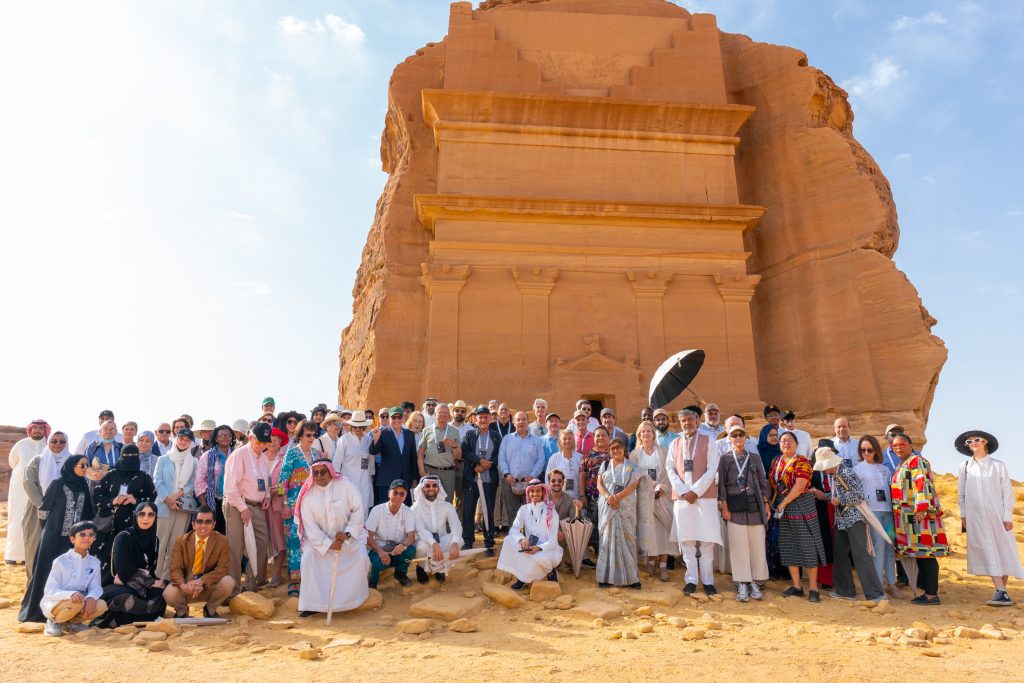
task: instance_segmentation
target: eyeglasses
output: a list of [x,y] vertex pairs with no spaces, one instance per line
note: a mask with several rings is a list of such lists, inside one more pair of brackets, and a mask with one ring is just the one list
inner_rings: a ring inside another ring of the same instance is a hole
[[979,437],[974,437],[965,440],[965,444],[969,445],[973,445],[981,442],[983,440]]
[[93,538],[97,537],[95,532],[88,531],[84,531],[79,533],[75,535],[77,536],[81,536],[85,538]]
[[58,445],[64,445],[68,442],[65,440],[56,439],[52,439],[48,442],[51,444]]
[[162,434],[169,434],[171,430],[165,430],[159,429],[155,431],[157,432],[155,433]]
[[729,438],[746,438],[746,434],[741,432],[737,433],[735,433],[729,434]]
[[203,520],[197,519],[193,521],[193,525],[213,525],[215,522],[211,519],[207,520],[205,519]]
[[292,418],[286,420],[286,424],[297,424],[299,420]]
[[436,485],[432,484],[424,484],[423,488],[426,489],[436,489],[440,488]]
[[267,424],[272,424],[273,422],[273,418],[268,416],[269,417],[262,418],[261,417],[259,421]]
[[870,447],[865,447],[867,448],[860,448],[859,451],[861,453],[875,453],[874,449]]
[[401,420],[403,416],[401,415],[391,415],[390,418],[392,420]]
[[325,476],[329,475],[329,470],[325,468],[317,468],[312,471],[313,476]]
[[153,512],[140,512],[137,516],[141,518],[149,518],[156,517],[156,514]]
[[312,432],[305,432],[302,434],[302,438],[314,438],[318,435],[317,434]]
[[88,467],[84,460],[81,462],[77,463],[74,467],[74,469],[87,469]]

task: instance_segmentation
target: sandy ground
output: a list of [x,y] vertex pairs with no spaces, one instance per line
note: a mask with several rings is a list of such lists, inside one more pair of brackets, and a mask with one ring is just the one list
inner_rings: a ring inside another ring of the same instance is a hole
[[[645,576],[643,590],[597,590],[591,570],[584,569],[580,579],[561,577],[563,593],[571,594],[576,604],[597,601],[623,615],[596,622],[594,616],[554,609],[528,600],[520,608],[506,609],[493,602],[470,618],[479,630],[468,634],[449,631],[447,622],[434,620],[424,635],[401,634],[396,624],[408,618],[410,605],[432,595],[455,597],[481,594],[481,579],[493,578],[483,558],[459,571],[446,583],[402,589],[390,579],[381,581],[382,609],[337,615],[329,628],[323,616],[300,620],[282,588],[266,595],[279,602],[273,620],[295,622],[291,629],[270,630],[266,622],[221,611],[232,620],[227,626],[191,628],[169,638],[166,651],[150,652],[129,635],[96,630],[59,639],[17,631],[16,613],[25,584],[23,567],[0,565],[0,605],[9,598],[11,605],[0,610],[0,671],[21,681],[198,680],[318,680],[377,681],[426,675],[445,680],[588,680],[595,676],[620,676],[628,680],[831,680],[917,680],[1006,681],[1024,678],[1024,593],[1019,582],[1011,582],[1010,594],[1021,603],[1011,608],[990,608],[983,604],[993,591],[989,579],[967,576],[959,519],[950,517],[953,556],[941,561],[941,607],[912,606],[905,600],[892,601],[887,613],[878,614],[862,605],[823,598],[820,604],[779,597],[784,585],[770,581],[764,602],[737,603],[727,591],[720,601],[700,601],[681,596],[682,573],[678,569],[667,584]],[[952,632],[958,627],[993,627],[1006,640],[958,638]],[[1024,540],[1024,488],[1017,487],[1017,541]],[[955,506],[955,479],[947,474],[940,481],[941,498]],[[923,643],[903,635],[915,623],[931,632]],[[706,632],[703,639],[686,641],[683,626],[697,626]],[[319,647],[318,659],[302,659],[301,651]],[[732,588],[728,575],[717,579],[719,590]]]

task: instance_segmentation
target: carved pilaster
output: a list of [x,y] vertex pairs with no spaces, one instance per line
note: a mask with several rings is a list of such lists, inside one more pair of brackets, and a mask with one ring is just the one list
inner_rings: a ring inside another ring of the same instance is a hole
[[550,327],[549,326],[549,297],[559,277],[559,269],[528,268],[530,269],[512,268],[511,271],[522,297],[522,349],[526,369],[533,381],[542,381],[547,378],[549,367]]
[[420,280],[427,292],[429,303],[427,359],[425,377],[426,385],[434,394],[446,396],[457,396],[458,385],[459,296],[472,270],[469,265],[431,264],[423,263],[420,268],[423,274]]

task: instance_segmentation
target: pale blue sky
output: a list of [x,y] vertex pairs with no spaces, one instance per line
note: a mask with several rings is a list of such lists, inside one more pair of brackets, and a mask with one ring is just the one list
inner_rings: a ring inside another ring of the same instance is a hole
[[[146,427],[183,411],[222,422],[254,415],[261,397],[273,393],[282,408],[302,409],[335,399],[338,335],[350,318],[355,271],[383,182],[378,153],[389,75],[398,62],[447,31],[448,2],[429,0],[338,0],[318,2],[26,2],[0,9],[0,81],[5,97],[0,116],[0,228],[6,258],[0,276],[5,324],[0,361],[0,423],[21,424],[41,414],[77,438],[106,406]],[[926,451],[939,470],[951,470],[961,458],[949,445],[954,435],[972,425],[992,430],[1004,440],[1001,455],[1017,478],[1024,478],[1019,439],[1012,431],[1019,413],[1016,392],[1024,377],[1014,338],[1021,332],[1024,201],[1019,156],[1024,147],[1024,4],[1013,0],[975,2],[722,0],[680,4],[718,15],[721,29],[800,49],[853,96],[855,134],[881,166],[893,186],[903,234],[896,261],[916,285],[950,351],[933,408]]]

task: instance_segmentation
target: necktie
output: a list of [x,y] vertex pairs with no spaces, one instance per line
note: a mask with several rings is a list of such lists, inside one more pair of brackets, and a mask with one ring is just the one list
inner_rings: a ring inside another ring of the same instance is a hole
[[203,573],[204,567],[204,554],[206,539],[198,539],[196,553],[192,571],[193,575],[198,575]]

